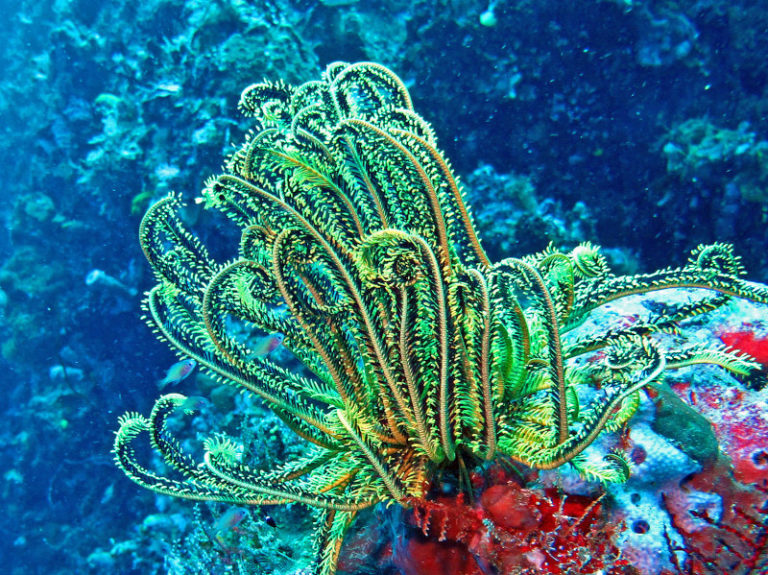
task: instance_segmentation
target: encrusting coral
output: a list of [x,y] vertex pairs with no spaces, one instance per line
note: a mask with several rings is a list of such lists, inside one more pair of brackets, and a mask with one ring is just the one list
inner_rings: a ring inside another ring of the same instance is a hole
[[[185,406],[186,397],[173,393],[159,397],[149,417],[130,412],[121,418],[114,449],[117,463],[132,480],[161,494],[258,506],[298,501],[321,510],[314,573],[334,574],[344,535],[359,510],[381,502],[409,506],[439,476],[454,475],[462,491],[470,491],[469,471],[484,461],[513,461],[542,470],[570,463],[584,476],[610,482],[624,481],[630,469],[621,451],[596,460],[582,453],[604,429],[618,429],[634,414],[641,388],[663,381],[664,371],[695,363],[714,363],[743,376],[758,367],[749,358],[721,349],[686,348],[664,353],[651,337],[654,332],[675,330],[677,322],[723,305],[732,295],[768,303],[768,289],[742,280],[743,271],[729,246],[718,244],[696,248],[685,266],[637,276],[613,276],[597,247],[585,243],[566,253],[551,248],[530,256],[490,263],[481,246],[460,189],[428,123],[413,110],[408,90],[390,70],[373,63],[329,65],[321,79],[298,86],[266,82],[248,87],[241,96],[241,109],[256,120],[256,128],[202,193],[206,206],[220,209],[241,231],[238,257],[218,264],[179,218],[180,198],[171,195],[152,206],[141,223],[140,242],[159,282],[145,298],[146,317],[158,336],[216,378],[259,396],[297,435],[313,445],[306,456],[260,472],[243,463],[232,441],[216,436],[206,441],[202,464],[183,450],[166,425],[169,415]],[[572,333],[597,307],[620,297],[674,287],[702,288],[707,295],[636,322],[588,337]],[[253,338],[277,333],[306,370],[290,370],[253,348]],[[131,442],[143,431],[173,473],[165,477],[139,464]],[[592,353],[593,361],[570,361]]]

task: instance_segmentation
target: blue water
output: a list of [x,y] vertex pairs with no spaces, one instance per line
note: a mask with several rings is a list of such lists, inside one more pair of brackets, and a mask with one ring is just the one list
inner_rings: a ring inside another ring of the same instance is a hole
[[[241,89],[266,77],[300,83],[317,77],[328,62],[370,60],[389,66],[407,82],[417,110],[433,124],[441,147],[464,183],[492,260],[542,249],[551,241],[567,248],[585,240],[601,243],[618,270],[633,272],[682,263],[687,252],[701,242],[733,242],[753,280],[768,280],[766,209],[768,205],[768,4],[743,0],[693,2],[625,1],[563,2],[448,1],[324,2],[276,0],[255,3],[155,0],[148,2],[1,2],[0,7],[0,165],[2,169],[0,267],[0,574],[173,573],[168,551],[195,520],[191,508],[139,489],[114,467],[110,451],[117,417],[127,410],[147,412],[158,393],[156,382],[177,359],[141,322],[140,294],[154,283],[136,239],[141,214],[151,202],[173,189],[191,200],[250,125],[236,110]],[[147,515],[179,513],[178,525],[147,526]],[[483,26],[479,16],[491,9],[496,25]],[[199,572],[227,572],[226,561]],[[104,273],[97,282],[85,282],[94,269]],[[207,224],[207,216],[193,211],[187,216]],[[216,256],[232,256],[223,241]]]

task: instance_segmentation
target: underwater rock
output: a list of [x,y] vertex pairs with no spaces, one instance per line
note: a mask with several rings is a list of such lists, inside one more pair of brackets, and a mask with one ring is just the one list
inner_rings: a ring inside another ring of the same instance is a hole
[[655,407],[655,417],[652,424],[652,429],[660,435],[668,439],[684,453],[696,461],[704,468],[710,467],[716,462],[718,455],[718,443],[711,423],[694,409],[681,400],[669,386],[663,383],[648,390],[652,395]]

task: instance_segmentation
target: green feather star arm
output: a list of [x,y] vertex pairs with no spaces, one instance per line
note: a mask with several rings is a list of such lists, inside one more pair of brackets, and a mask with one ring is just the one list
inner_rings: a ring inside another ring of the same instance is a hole
[[[192,499],[259,505],[298,502],[319,509],[314,574],[334,574],[344,536],[359,510],[377,503],[405,505],[426,495],[430,483],[447,474],[466,479],[471,466],[505,457],[536,468],[551,469],[570,462],[584,477],[601,481],[624,481],[629,469],[621,453],[596,456],[588,448],[603,431],[624,427],[639,405],[641,389],[662,382],[665,370],[707,362],[745,376],[757,366],[748,358],[725,349],[686,348],[665,353],[655,341],[655,333],[676,333],[679,322],[722,306],[732,296],[768,303],[768,288],[745,282],[738,258],[723,244],[698,247],[684,267],[635,276],[613,276],[598,247],[586,242],[565,253],[551,246],[541,252],[492,264],[482,248],[460,186],[439,149],[431,125],[414,111],[408,90],[393,72],[375,63],[333,63],[318,80],[297,86],[265,82],[246,88],[239,106],[256,124],[239,149],[227,159],[223,173],[207,181],[202,197],[206,207],[218,209],[241,234],[235,258],[217,263],[179,215],[181,200],[173,194],[150,207],[140,226],[139,241],[158,282],[144,301],[145,317],[157,336],[219,381],[258,396],[307,446],[306,455],[257,470],[239,458],[234,442],[216,434],[204,442],[202,462],[182,450],[166,422],[184,409],[186,397],[171,393],[158,399],[149,418],[132,412],[120,418],[114,446],[115,461],[134,482],[161,493]],[[600,306],[623,297],[676,287],[699,288],[709,295],[623,327],[607,326],[587,335],[578,330]],[[164,475],[140,464],[132,445],[145,431],[168,471]],[[284,348],[306,369],[294,371],[262,350],[259,341],[281,333]]]
[[310,569],[314,575],[334,575],[336,571],[336,565],[338,561],[344,537],[355,518],[357,512],[349,512],[330,510],[319,515],[314,536],[314,542],[315,548],[320,550],[315,559]]
[[746,377],[761,370],[762,366],[745,352],[733,350],[724,346],[711,348],[689,348],[667,354],[668,369],[676,369],[698,364],[705,364],[716,365],[738,376]]
[[581,283],[576,294],[577,305],[570,319],[571,324],[576,323],[590,312],[604,304],[626,296],[679,287],[688,288],[695,288],[717,292],[724,295],[743,298],[762,303],[768,303],[768,288],[740,279],[744,272],[739,259],[733,252],[732,246],[718,243],[707,246],[699,246],[692,253],[687,265],[681,268],[661,270],[657,272],[632,276],[613,276],[606,278],[597,278]]

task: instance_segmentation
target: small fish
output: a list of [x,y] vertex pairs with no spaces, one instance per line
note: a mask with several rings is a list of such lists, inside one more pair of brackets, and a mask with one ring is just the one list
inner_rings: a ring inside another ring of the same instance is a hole
[[279,347],[282,343],[284,339],[284,334],[278,332],[278,333],[273,334],[260,338],[254,347],[253,351],[258,356],[262,357],[267,355]]
[[210,404],[209,400],[204,397],[200,396],[188,396],[176,409],[182,409],[186,415],[191,415],[199,411]]
[[168,370],[164,379],[158,381],[158,385],[161,390],[168,385],[173,385],[177,384],[189,376],[197,364],[195,360],[190,358],[178,362],[172,365]]
[[115,486],[112,482],[105,490],[100,501],[101,504],[105,504],[109,502],[113,498],[114,494],[114,490]]
[[272,527],[276,529],[277,525],[275,521],[270,514],[267,513],[264,509],[265,508],[260,508],[262,509],[261,513],[262,517],[266,524]]
[[217,537],[226,531],[233,530],[248,516],[248,512],[245,508],[239,507],[231,507],[214,522],[213,529]]
[[720,340],[729,347],[730,347],[749,355],[764,366],[768,366],[768,337],[757,337],[753,331],[741,330],[730,332],[721,332],[719,335]]

